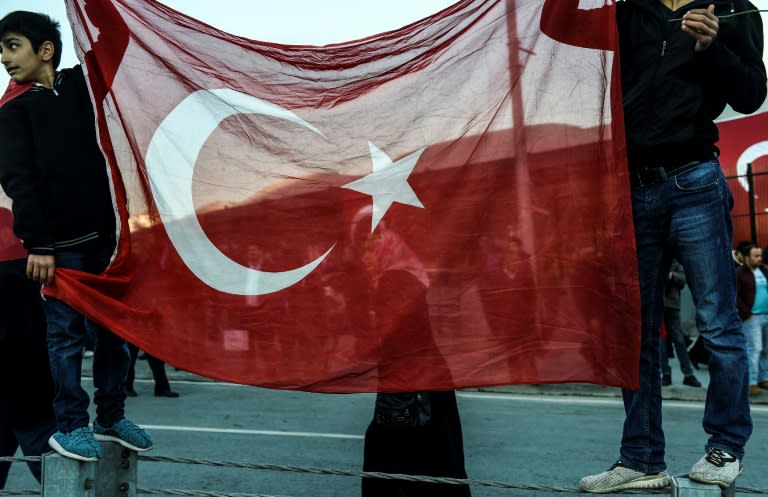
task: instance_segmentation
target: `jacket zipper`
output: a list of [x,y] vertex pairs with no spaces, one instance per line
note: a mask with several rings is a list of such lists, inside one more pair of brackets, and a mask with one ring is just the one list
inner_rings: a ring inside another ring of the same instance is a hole
[[41,91],[53,93],[54,96],[59,96],[59,94],[55,87],[53,88],[49,88],[39,83],[35,83],[33,87],[34,92],[35,91]]

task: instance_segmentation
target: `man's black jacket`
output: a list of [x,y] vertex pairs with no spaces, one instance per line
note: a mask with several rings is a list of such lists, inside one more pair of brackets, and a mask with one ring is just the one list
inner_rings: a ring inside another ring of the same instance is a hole
[[[766,73],[763,61],[763,33],[761,16],[749,1],[695,0],[674,13],[670,19],[665,19],[658,8],[659,0],[627,0],[617,4],[625,124],[630,168],[682,164],[695,160],[711,160],[719,134],[714,122],[728,104],[739,113],[751,113],[758,109],[766,98]],[[709,48],[698,53],[694,51],[696,41],[681,29],[683,14],[691,9],[706,9],[709,4],[715,4],[715,14],[719,20],[719,32]]]
[[[579,0],[545,0],[540,27],[546,35],[558,41],[580,47],[608,50],[616,48],[612,30],[606,28],[612,15],[618,23],[621,76],[621,90],[616,83],[619,77],[614,64],[612,92],[614,99],[622,93],[629,168],[683,165],[689,161],[713,159],[719,137],[714,121],[728,104],[739,113],[751,113],[759,109],[766,97],[766,73],[763,61],[763,33],[760,13],[748,0],[695,0],[668,16],[664,16],[660,0],[623,0],[602,8],[587,10],[579,9]],[[719,19],[719,31],[713,43],[704,52],[695,52],[695,39],[681,29],[683,14],[692,9],[705,9],[711,4],[715,4],[715,14]]]

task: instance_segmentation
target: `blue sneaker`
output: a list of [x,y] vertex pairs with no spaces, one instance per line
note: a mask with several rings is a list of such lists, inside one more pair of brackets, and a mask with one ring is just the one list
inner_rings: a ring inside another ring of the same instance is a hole
[[63,433],[58,431],[51,436],[48,441],[50,447],[63,456],[74,459],[84,461],[96,461],[102,457],[102,450],[93,433],[88,427],[80,427],[68,433]]
[[119,421],[110,427],[103,427],[98,422],[94,422],[94,431],[95,439],[101,441],[109,441],[116,442],[129,449],[136,451],[145,451],[151,449],[154,443],[153,438],[146,431],[124,417]]

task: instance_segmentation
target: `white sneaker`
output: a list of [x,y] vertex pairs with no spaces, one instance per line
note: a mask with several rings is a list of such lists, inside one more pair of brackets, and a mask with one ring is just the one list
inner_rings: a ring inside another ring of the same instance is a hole
[[580,488],[585,491],[595,493],[611,493],[619,490],[628,489],[654,489],[667,487],[671,484],[671,479],[666,471],[655,473],[645,473],[628,468],[618,461],[608,470],[602,473],[582,478],[580,482]]
[[710,484],[716,484],[723,488],[728,488],[742,472],[743,467],[738,459],[722,449],[710,448],[707,452],[692,468],[689,474],[689,479],[703,483]]

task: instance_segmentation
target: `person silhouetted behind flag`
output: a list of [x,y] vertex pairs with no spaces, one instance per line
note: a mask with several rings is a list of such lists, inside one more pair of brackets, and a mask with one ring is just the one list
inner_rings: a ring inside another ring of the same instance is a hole
[[[48,451],[48,439],[57,430],[52,407],[54,389],[48,359],[46,344],[46,325],[39,292],[39,286],[26,277],[26,252],[12,230],[12,214],[8,209],[0,208],[0,398],[4,399],[0,413],[0,457],[11,457],[19,446],[26,457],[39,456]],[[1,462],[0,467],[0,489],[4,488],[10,468],[10,462]],[[34,477],[40,482],[41,476],[41,461],[29,461],[28,465]],[[12,93],[15,84],[11,83],[11,90],[5,94]]]

